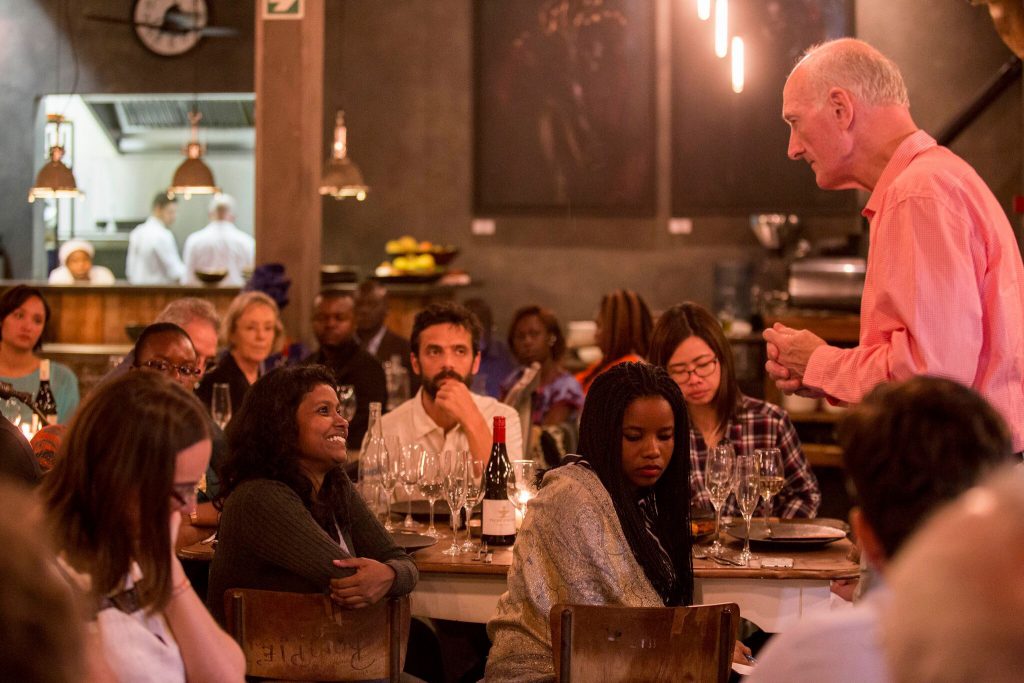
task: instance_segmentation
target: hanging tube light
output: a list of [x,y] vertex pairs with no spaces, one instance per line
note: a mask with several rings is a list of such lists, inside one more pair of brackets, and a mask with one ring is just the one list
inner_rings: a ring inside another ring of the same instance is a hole
[[711,0],[697,0],[697,10],[698,18],[702,21],[707,21],[711,15]]
[[734,93],[738,94],[742,93],[745,85],[744,42],[741,37],[736,36],[732,38],[731,51],[731,72],[732,88]]
[[726,57],[728,53],[729,42],[728,9],[728,0],[716,0],[715,7],[714,39],[715,51],[716,56],[720,58]]
[[221,191],[214,181],[212,172],[201,158],[205,152],[204,146],[200,144],[198,136],[198,128],[202,115],[197,108],[188,113],[191,129],[191,139],[184,149],[186,158],[175,172],[170,186],[167,191],[169,197],[180,194],[189,200],[192,195],[203,194],[215,194]]
[[360,169],[347,156],[347,129],[344,122],[344,111],[338,111],[336,117],[334,140],[330,157],[324,165],[319,193],[325,196],[331,196],[339,200],[348,197],[354,197],[359,201],[364,201],[370,188],[365,185]]

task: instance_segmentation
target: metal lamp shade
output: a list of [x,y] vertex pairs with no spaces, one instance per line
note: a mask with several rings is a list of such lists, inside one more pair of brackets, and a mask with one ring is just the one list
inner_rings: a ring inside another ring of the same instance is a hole
[[327,196],[331,196],[337,199],[343,199],[347,197],[354,197],[359,201],[364,200],[369,189],[365,184],[359,168],[346,157],[340,159],[331,157],[325,164],[319,194]]
[[187,200],[193,195],[206,194],[212,194],[220,192],[220,188],[216,186],[211,169],[198,157],[189,157],[177,169],[173,177],[171,185],[167,190],[170,195],[183,194]]
[[53,147],[50,152],[51,158],[40,170],[29,193],[28,199],[30,203],[38,199],[65,198],[79,198],[84,197],[84,193],[77,188],[77,184],[72,172],[62,161],[63,149],[59,147]]

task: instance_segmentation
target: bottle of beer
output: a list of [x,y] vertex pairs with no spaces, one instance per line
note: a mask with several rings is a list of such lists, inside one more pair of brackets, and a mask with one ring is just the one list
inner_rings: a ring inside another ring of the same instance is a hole
[[481,537],[488,545],[499,546],[507,546],[514,544],[516,532],[516,520],[514,504],[509,500],[507,487],[509,478],[513,473],[505,442],[506,425],[504,416],[494,416],[493,421],[493,443],[491,453],[486,467],[485,474]]
[[41,361],[39,370],[40,382],[35,398],[36,407],[46,416],[46,423],[50,425],[57,424],[58,417],[56,404],[50,383],[50,361],[45,359]]

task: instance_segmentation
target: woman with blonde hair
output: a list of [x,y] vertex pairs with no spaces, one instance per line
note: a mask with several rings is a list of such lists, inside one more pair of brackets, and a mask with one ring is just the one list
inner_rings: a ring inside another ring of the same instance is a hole
[[232,301],[222,322],[220,342],[228,348],[220,357],[214,369],[206,372],[196,392],[201,401],[209,407],[213,391],[213,385],[223,383],[228,385],[233,409],[238,410],[248,389],[265,371],[264,363],[272,353],[280,349],[284,336],[284,329],[278,306],[272,298],[263,292],[251,291],[241,293]]

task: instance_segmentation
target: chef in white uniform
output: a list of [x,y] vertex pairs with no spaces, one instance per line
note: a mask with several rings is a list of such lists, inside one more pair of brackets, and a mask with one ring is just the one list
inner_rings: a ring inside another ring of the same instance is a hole
[[134,228],[130,234],[126,262],[126,277],[132,284],[176,284],[181,281],[185,268],[179,255],[176,240],[169,228],[176,221],[178,209],[176,199],[170,198],[164,193],[160,193],[153,200],[151,216],[143,223]]
[[235,226],[235,201],[229,194],[217,193],[211,201],[209,211],[210,223],[202,229],[188,236],[185,242],[183,252],[185,267],[182,283],[191,285],[200,283],[195,271],[215,272],[226,271],[226,276],[220,282],[220,286],[244,286],[247,272],[254,268],[255,244],[254,238]]

